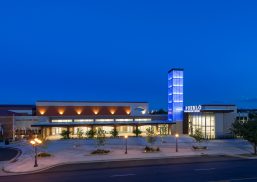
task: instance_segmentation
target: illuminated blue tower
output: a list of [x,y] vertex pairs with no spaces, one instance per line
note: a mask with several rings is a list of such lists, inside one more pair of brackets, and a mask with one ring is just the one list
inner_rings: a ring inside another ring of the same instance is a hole
[[168,73],[168,120],[171,122],[176,122],[183,121],[183,88],[184,70],[182,69],[174,68],[176,69],[171,69]]

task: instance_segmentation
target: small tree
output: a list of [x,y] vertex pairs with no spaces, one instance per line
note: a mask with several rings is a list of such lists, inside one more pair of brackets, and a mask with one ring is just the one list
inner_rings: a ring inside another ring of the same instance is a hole
[[89,130],[85,133],[88,139],[89,138],[94,138],[94,137],[96,134],[96,130],[92,129],[90,130]]
[[138,126],[134,131],[133,129],[133,133],[137,136],[135,137],[141,136],[139,135],[143,132],[139,129],[138,130]]
[[62,139],[69,139],[69,137],[70,131],[66,130],[62,130],[61,134],[60,134],[62,137]]
[[147,135],[146,140],[151,146],[155,143],[157,139],[156,140],[156,135],[153,128],[151,127],[150,127],[146,129],[146,133]]
[[195,131],[193,135],[191,135],[196,141],[196,142],[200,144],[204,139],[204,135],[201,129],[200,128],[196,128],[198,129],[195,129]]
[[254,153],[256,156],[257,154],[257,119],[255,118],[253,118],[253,119],[246,122],[238,121],[238,120],[233,123],[232,125],[232,129],[231,130],[235,135],[239,136],[248,141],[253,145]]
[[105,145],[106,138],[105,134],[107,133],[102,129],[100,128],[96,130],[96,142],[97,148],[98,148]]
[[160,127],[160,134],[162,143],[164,143],[163,136],[169,135],[168,134],[168,127],[166,124]]
[[118,130],[115,128],[113,128],[110,132],[110,133],[112,136],[113,137],[117,137],[119,134]]
[[82,129],[81,128],[77,128],[77,136],[79,139],[83,138],[83,134],[84,134]]

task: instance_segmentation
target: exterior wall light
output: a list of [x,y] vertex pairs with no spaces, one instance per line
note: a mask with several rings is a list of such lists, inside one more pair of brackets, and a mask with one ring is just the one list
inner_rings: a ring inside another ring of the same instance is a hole
[[64,110],[60,110],[58,111],[60,115],[63,115],[64,114]]
[[77,111],[76,109],[76,113],[79,115],[82,113],[82,109],[78,109]]

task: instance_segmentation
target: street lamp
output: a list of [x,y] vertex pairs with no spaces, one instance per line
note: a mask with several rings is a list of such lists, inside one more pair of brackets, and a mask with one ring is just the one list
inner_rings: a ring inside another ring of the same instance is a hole
[[34,167],[38,167],[37,160],[37,146],[41,144],[42,142],[40,139],[36,138],[35,139],[30,141],[30,142],[34,148],[35,150],[35,162]]
[[128,136],[126,135],[124,136],[126,143],[125,154],[127,154],[127,142]]
[[178,140],[179,134],[175,134],[176,140],[176,152],[178,152]]

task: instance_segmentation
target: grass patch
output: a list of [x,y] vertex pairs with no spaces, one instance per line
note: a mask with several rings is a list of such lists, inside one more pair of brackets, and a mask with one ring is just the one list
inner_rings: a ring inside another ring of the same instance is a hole
[[104,150],[98,149],[90,153],[93,154],[107,154],[111,151],[107,150]]

